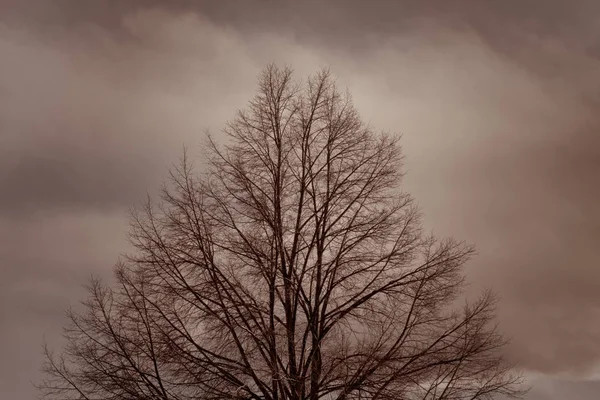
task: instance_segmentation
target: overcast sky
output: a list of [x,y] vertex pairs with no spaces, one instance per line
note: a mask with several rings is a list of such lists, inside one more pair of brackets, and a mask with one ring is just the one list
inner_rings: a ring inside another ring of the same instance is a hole
[[215,134],[255,92],[257,74],[270,61],[293,67],[299,79],[328,65],[342,86],[349,89],[361,114],[375,129],[402,133],[407,173],[405,185],[422,206],[429,229],[475,243],[479,254],[468,266],[473,289],[488,286],[500,293],[499,325],[513,339],[507,354],[525,370],[532,387],[527,400],[596,400],[600,389],[600,13],[598,0],[280,1],[216,1],[0,0],[0,387],[2,399],[27,400],[37,396],[30,382],[39,379],[42,341],[56,343],[65,320],[63,310],[85,298],[82,286],[92,273],[109,278],[118,255],[126,250],[127,210],[157,188],[184,145],[199,151],[205,129]]

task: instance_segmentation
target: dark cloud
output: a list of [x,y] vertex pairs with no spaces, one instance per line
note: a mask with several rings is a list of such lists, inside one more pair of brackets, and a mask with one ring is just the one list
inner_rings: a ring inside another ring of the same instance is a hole
[[[571,381],[559,379],[554,379],[534,378],[532,388],[526,396],[526,400],[561,400],[565,399],[592,400],[597,398],[597,394],[600,389],[600,381]],[[504,398],[500,398],[497,400],[509,400]]]
[[[0,50],[6,57],[0,82],[1,102],[0,125],[3,135],[0,141],[0,215],[12,217],[33,212],[76,212],[87,209],[108,210],[121,209],[130,205],[159,183],[168,165],[174,162],[184,143],[194,147],[200,143],[204,128],[220,129],[227,112],[219,106],[224,102],[241,105],[239,90],[253,88],[249,78],[259,70],[248,64],[249,74],[235,74],[232,61],[246,62],[243,54],[230,56],[224,52],[240,50],[234,34],[227,34],[214,25],[201,26],[195,16],[171,18],[159,11],[123,16],[122,25],[137,42],[120,43],[110,32],[94,27],[76,28],[71,35],[64,34],[49,43],[22,28],[4,27],[0,39]],[[217,70],[222,71],[219,77],[214,75]]]
[[353,94],[359,110],[374,127],[402,133],[407,161],[406,185],[423,206],[430,228],[477,243],[480,255],[468,266],[474,289],[487,285],[501,292],[500,325],[513,337],[509,355],[528,371],[535,386],[527,399],[590,399],[597,390],[597,380],[600,373],[600,311],[599,228],[600,117],[596,111],[600,103],[600,31],[595,20],[600,8],[596,1],[430,1],[333,1],[224,3],[197,1],[32,2],[0,0],[0,250],[0,354],[9,354],[0,365],[0,383],[8,397],[19,400],[34,395],[27,382],[36,378],[42,334],[55,336],[60,332],[62,307],[81,298],[79,286],[92,271],[107,276],[118,253],[125,249],[125,209],[156,188],[185,143],[197,152],[204,128],[217,134],[225,121],[253,95],[256,74],[269,60],[292,65],[300,78],[327,64]]

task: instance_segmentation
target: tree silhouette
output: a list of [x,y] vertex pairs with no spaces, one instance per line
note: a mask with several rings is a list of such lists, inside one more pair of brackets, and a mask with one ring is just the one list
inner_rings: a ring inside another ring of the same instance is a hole
[[464,283],[462,268],[473,248],[451,239],[439,240],[423,233],[418,211],[411,197],[400,190],[402,158],[397,136],[377,134],[361,121],[348,94],[340,93],[328,71],[321,71],[303,84],[293,82],[291,70],[268,66],[260,76],[257,96],[225,127],[226,145],[207,139],[207,166],[197,173],[186,154],[174,170],[158,204],[150,201],[132,214],[131,240],[136,249],[116,266],[118,286],[111,289],[95,279],[89,287],[90,296],[83,312],[69,312],[70,325],[64,330],[67,344],[58,356],[46,348],[46,380],[38,386],[49,399],[271,399],[485,399],[497,394],[518,396],[520,379],[500,355],[505,341],[494,325],[494,298],[488,291],[475,301],[456,308]]

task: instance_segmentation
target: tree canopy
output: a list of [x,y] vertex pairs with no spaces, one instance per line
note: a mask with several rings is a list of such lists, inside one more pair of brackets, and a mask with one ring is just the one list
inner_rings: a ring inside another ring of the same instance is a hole
[[411,197],[402,191],[402,159],[398,136],[377,133],[361,120],[348,94],[340,91],[326,69],[299,84],[292,79],[292,71],[271,65],[259,77],[258,94],[224,128],[225,144],[207,139],[205,165],[196,169],[187,154],[172,172],[159,201],[150,201],[132,214],[131,241],[135,249],[116,265],[117,286],[107,286],[94,279],[83,311],[69,311],[70,324],[65,331],[66,345],[57,355],[47,348],[46,380],[38,386],[49,399],[129,400],[246,399],[287,400],[298,399],[486,399],[498,394],[518,396],[520,378],[501,355],[505,340],[494,323],[494,296],[488,291],[469,303],[459,300],[464,288],[464,266],[474,248],[454,239],[438,239],[424,232],[419,211]]

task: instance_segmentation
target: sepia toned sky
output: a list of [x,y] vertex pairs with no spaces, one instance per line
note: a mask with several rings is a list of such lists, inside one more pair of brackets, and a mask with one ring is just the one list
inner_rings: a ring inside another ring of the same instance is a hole
[[479,254],[467,267],[473,290],[492,286],[502,298],[499,308],[499,325],[512,339],[507,355],[525,370],[532,389],[526,400],[592,400],[600,391],[600,114],[600,4],[597,0],[280,1],[206,2],[202,1],[0,0],[0,390],[2,399],[27,400],[37,396],[30,382],[38,380],[42,342],[58,343],[66,307],[85,298],[82,286],[92,273],[110,279],[112,265],[126,248],[127,210],[157,188],[185,145],[198,153],[205,130],[217,135],[227,120],[253,96],[257,74],[269,61],[293,67],[299,79],[328,65],[342,87],[348,87],[363,118],[378,130],[402,133],[407,173],[404,186],[419,200],[429,229],[475,243]]

